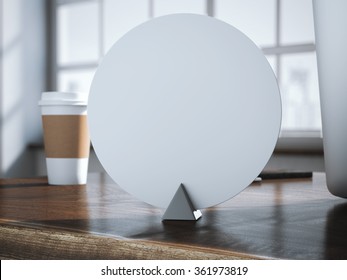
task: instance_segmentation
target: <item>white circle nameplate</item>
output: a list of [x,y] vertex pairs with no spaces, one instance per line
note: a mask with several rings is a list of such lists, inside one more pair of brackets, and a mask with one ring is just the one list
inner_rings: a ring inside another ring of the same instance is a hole
[[271,156],[278,138],[281,120],[281,102],[276,78],[266,58],[255,44],[241,32],[226,23],[210,17],[191,14],[174,14],[153,19],[131,30],[115,43],[98,68],[91,86],[88,109],[91,138],[97,156],[107,172],[119,186],[140,199],[155,206],[167,207],[179,186],[183,184],[195,208],[204,208],[218,204],[234,196],[247,187],[260,173]]

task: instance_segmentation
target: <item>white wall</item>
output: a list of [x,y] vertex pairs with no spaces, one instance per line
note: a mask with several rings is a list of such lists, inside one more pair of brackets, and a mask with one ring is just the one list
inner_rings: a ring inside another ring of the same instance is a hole
[[0,0],[1,9],[0,24],[1,41],[0,80],[0,176],[6,176],[13,166],[18,162],[25,151],[28,143],[40,140],[42,134],[41,127],[40,113],[37,104],[41,93],[45,86],[45,68],[46,64],[45,45],[45,0]]

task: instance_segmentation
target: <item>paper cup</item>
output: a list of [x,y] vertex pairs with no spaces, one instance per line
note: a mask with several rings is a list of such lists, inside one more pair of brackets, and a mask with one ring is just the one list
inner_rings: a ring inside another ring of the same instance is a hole
[[41,107],[43,130],[48,180],[49,184],[56,185],[73,185],[86,184],[87,178],[88,164],[90,145],[90,141],[87,120],[87,98],[83,94],[77,93],[49,92],[44,92],[39,103]]

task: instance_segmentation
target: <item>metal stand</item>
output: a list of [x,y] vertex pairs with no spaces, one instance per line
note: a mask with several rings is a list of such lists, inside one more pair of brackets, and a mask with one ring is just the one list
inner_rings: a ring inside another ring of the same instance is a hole
[[196,210],[191,201],[187,193],[183,184],[181,184],[175,194],[163,216],[162,220],[186,220],[195,221],[199,219],[202,215],[200,211],[201,210]]

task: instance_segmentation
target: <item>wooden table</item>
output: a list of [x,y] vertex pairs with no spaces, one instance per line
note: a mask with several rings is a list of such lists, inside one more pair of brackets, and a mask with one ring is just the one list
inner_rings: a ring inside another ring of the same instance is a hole
[[253,184],[231,200],[212,208],[202,210],[203,216],[198,222],[162,222],[161,218],[164,210],[153,207],[136,199],[123,191],[105,174],[89,174],[88,184],[83,186],[48,186],[46,178],[18,179],[0,179],[0,258],[7,259],[172,259],[249,259],[266,258],[301,259],[347,259],[347,201],[330,195],[326,188],[325,175],[321,173],[314,173],[313,178],[305,179],[267,180]]

